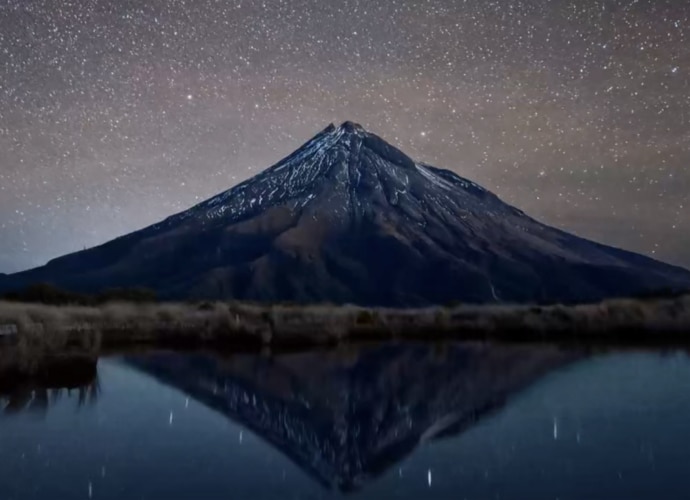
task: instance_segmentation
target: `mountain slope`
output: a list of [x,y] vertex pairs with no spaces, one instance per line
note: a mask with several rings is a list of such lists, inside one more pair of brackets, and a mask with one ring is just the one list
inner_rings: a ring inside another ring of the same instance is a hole
[[408,306],[453,301],[585,301],[664,288],[690,288],[690,272],[642,256],[594,243],[538,223],[481,187],[449,171],[416,162],[375,135],[348,121],[338,127],[331,125],[279,163],[239,185],[162,222],[97,247],[57,259],[40,268],[10,276],[0,286],[5,289],[39,281],[49,281],[68,288],[86,291],[115,286],[148,286],[165,298],[231,298],[267,301],[348,302],[375,305]]

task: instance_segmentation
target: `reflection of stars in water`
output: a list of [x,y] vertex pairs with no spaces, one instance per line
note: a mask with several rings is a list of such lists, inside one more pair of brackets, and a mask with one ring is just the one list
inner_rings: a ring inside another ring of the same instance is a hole
[[558,440],[558,422],[556,418],[554,416],[553,423],[553,436],[554,440]]
[[243,440],[243,433],[241,430],[239,433],[239,443],[242,444]]
[[431,487],[432,481],[432,473],[430,469],[429,468],[427,476],[428,482],[428,486]]
[[91,481],[89,481],[88,486],[88,497],[91,498],[93,497],[93,486]]
[[169,425],[172,426],[173,422],[174,414],[173,416],[173,411],[170,411],[169,420]]
[[185,401],[185,409],[187,409],[189,405],[189,397],[187,397]]

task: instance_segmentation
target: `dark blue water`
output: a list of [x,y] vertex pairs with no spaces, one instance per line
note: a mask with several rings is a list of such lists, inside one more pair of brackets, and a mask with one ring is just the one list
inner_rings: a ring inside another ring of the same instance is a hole
[[543,347],[513,347],[472,344],[444,346],[398,345],[270,357],[266,356],[161,353],[100,359],[96,379],[84,380],[81,389],[19,388],[0,397],[6,414],[0,419],[0,499],[285,499],[349,498],[452,499],[585,499],[690,498],[690,358],[679,352],[616,352],[598,355]]

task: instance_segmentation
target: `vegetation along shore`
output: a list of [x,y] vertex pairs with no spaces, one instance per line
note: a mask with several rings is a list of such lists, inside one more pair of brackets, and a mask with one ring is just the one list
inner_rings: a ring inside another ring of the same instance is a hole
[[351,341],[412,340],[481,340],[632,345],[645,344],[682,344],[690,342],[690,293],[659,297],[610,300],[595,304],[573,305],[463,305],[417,309],[393,309],[324,305],[263,305],[229,302],[169,303],[115,301],[89,305],[55,305],[7,301],[0,301],[0,373],[11,368],[26,372],[36,371],[49,360],[53,363],[72,357],[96,358],[104,350],[142,346],[185,348],[211,347],[215,348],[276,349],[330,345]]

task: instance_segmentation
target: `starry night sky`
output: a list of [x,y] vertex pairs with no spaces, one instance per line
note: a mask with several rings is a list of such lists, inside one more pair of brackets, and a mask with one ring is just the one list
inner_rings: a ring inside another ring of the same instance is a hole
[[536,218],[577,234],[690,267],[690,3],[678,0],[572,1],[552,0],[418,0],[3,0],[0,6],[0,273],[37,266],[56,256],[96,244],[151,224],[248,178],[291,152],[330,122],[357,121],[417,159],[452,170],[483,185]]

